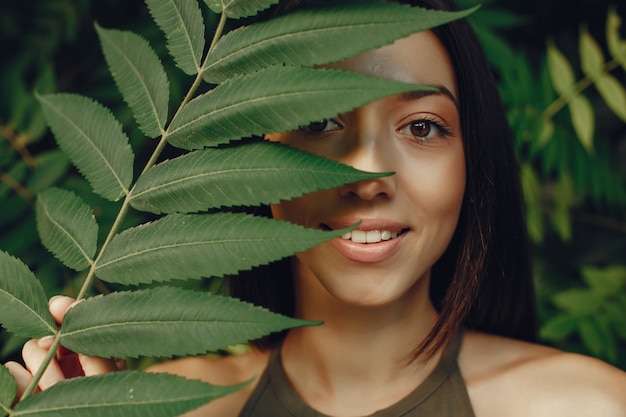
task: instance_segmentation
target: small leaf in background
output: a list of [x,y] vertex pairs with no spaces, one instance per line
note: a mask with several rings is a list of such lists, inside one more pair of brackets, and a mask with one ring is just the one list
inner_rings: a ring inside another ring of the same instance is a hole
[[616,342],[614,336],[609,330],[607,324],[600,318],[591,316],[583,319],[579,322],[579,334],[584,344],[594,356],[602,358],[611,362],[616,362],[618,354],[616,348]]
[[571,314],[580,315],[591,315],[597,313],[604,302],[604,298],[599,294],[589,289],[582,289],[572,288],[556,293],[552,299],[555,305],[561,309]]
[[541,191],[539,179],[533,167],[529,164],[523,164],[521,168],[521,181],[524,198],[526,205],[526,219],[527,227],[530,237],[535,242],[539,242],[543,240],[543,221],[540,196]]
[[168,129],[168,142],[174,146],[186,149],[195,149],[222,144],[243,137],[290,130],[315,120],[334,117],[339,113],[351,110],[368,102],[398,93],[416,90],[430,90],[434,88],[407,84],[371,77],[358,73],[336,70],[293,67],[270,67],[256,73],[231,79],[188,103]]
[[617,336],[622,339],[626,339],[626,305],[618,302],[608,303],[605,306],[606,312],[612,325],[612,329]]
[[611,266],[603,268],[599,268],[590,266],[586,266],[581,269],[581,271],[584,281],[592,288],[602,294],[610,295],[624,291],[626,288],[626,267],[620,266]]
[[582,145],[589,153],[593,153],[593,138],[595,126],[595,118],[593,108],[587,98],[581,95],[577,95],[571,99],[568,105],[573,126],[576,133]]
[[295,11],[268,21],[244,27],[231,32],[222,38],[208,57],[208,61],[203,70],[203,76],[206,81],[213,83],[223,82],[237,74],[251,73],[270,66],[279,66],[285,64],[293,66],[306,66],[319,65],[337,61],[391,43],[395,40],[466,16],[476,9],[454,12],[447,12],[378,1],[329,1],[327,7],[316,7]]
[[37,230],[45,247],[67,266],[78,271],[82,271],[90,266],[97,249],[98,226],[92,212],[91,208],[79,197],[72,192],[56,188],[51,188],[38,195],[36,209]]
[[573,315],[561,313],[550,318],[540,329],[540,336],[542,339],[556,341],[564,339],[573,333],[577,329],[579,318]]
[[203,17],[197,1],[181,0],[145,0],[148,8],[154,20],[164,33],[166,37],[168,51],[175,61],[177,66],[188,75],[198,74],[204,50],[205,38]]
[[35,338],[51,335],[56,332],[56,324],[49,312],[47,301],[40,283],[32,272],[22,262],[3,251],[0,251],[0,323],[6,329],[18,335]]
[[574,72],[571,65],[567,59],[556,47],[552,41],[547,44],[547,61],[550,77],[556,91],[560,94],[565,95],[570,94],[571,88],[575,82]]
[[65,176],[70,165],[70,162],[66,155],[60,150],[51,150],[53,151],[39,153],[36,157],[36,164],[35,169],[28,181],[27,186],[30,192],[36,194],[55,184]]
[[587,29],[581,30],[579,47],[581,59],[581,66],[584,73],[593,79],[597,79],[604,69],[604,56],[601,49],[597,43],[589,33]]
[[131,32],[100,28],[97,24],[96,28],[107,63],[115,81],[124,99],[131,109],[140,128],[145,135],[152,138],[160,136],[163,132],[168,115],[169,82],[162,65],[159,59],[145,39]]
[[61,344],[73,351],[97,357],[166,357],[201,354],[254,340],[271,333],[298,326],[316,324],[279,315],[262,308],[228,297],[171,287],[158,287],[152,289],[129,292],[122,292],[89,298],[68,311],[61,329]]
[[256,15],[257,13],[266,9],[280,0],[204,0],[208,7],[214,12],[218,14],[225,13],[228,18],[237,19]]
[[122,130],[122,127],[109,110],[98,103],[86,97],[73,94],[56,94],[52,95],[37,96],[43,107],[44,115],[54,134],[56,140],[60,147],[91,185],[96,193],[107,199],[114,201],[128,193],[128,187],[132,181],[134,156],[127,137]]
[[228,148],[210,148],[188,154],[155,166],[140,177],[133,191],[131,204],[134,208],[155,213],[193,212],[226,206],[237,206],[275,203],[321,189],[327,189],[367,179],[377,178],[386,174],[375,174],[362,172],[343,164],[280,144],[262,141]]
[[0,365],[0,416],[4,417],[11,412],[11,406],[17,394],[17,386],[16,382],[13,377],[5,366]]
[[608,14],[606,30],[608,47],[611,55],[614,59],[620,63],[624,70],[626,70],[626,41],[620,38],[620,33],[621,19],[615,9],[610,9]]
[[555,205],[554,209],[551,214],[552,223],[560,238],[564,241],[570,241],[572,236],[572,222],[570,214],[571,207],[574,205],[575,192],[572,177],[567,172],[562,174],[557,184],[553,198]]
[[218,277],[274,261],[304,250],[329,239],[341,236],[346,230],[323,231],[306,228],[282,221],[243,214],[218,213],[202,215],[190,215],[172,214],[154,222],[126,230],[115,237],[102,255],[96,271],[97,276],[104,281],[126,284],[135,284],[164,281],[174,279],[198,279],[204,277]]
[[605,74],[593,81],[600,94],[607,105],[620,119],[626,122],[626,91],[621,83],[613,76],[609,74]]
[[62,381],[45,390],[18,403],[11,417],[25,416],[32,417],[83,417],[87,416],[114,417],[178,416],[183,414],[213,400],[241,389],[242,385],[224,387],[214,386],[195,380],[191,380],[172,375],[160,373],[147,373],[136,371],[121,371],[103,375],[75,378]]

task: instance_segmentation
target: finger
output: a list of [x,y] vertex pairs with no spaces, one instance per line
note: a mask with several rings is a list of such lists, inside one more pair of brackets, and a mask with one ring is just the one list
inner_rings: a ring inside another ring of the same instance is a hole
[[78,358],[79,360],[85,375],[87,376],[96,375],[107,373],[119,370],[114,359],[107,359],[92,357],[87,356],[82,354],[78,354]]
[[71,306],[75,303],[74,299],[69,297],[57,295],[53,297],[49,300],[49,308],[52,315],[57,323],[61,323],[67,310]]
[[21,397],[24,392],[32,380],[32,376],[30,372],[23,367],[17,362],[10,361],[3,365],[8,369],[8,370],[15,380],[17,385],[17,395],[16,399]]
[[[23,358],[27,368],[33,375],[37,372],[47,354],[48,350],[40,347],[36,339],[30,339],[24,346],[22,352]],[[64,379],[64,375],[57,361],[53,359],[42,376],[38,384],[41,389],[45,389],[53,385],[57,382]]]

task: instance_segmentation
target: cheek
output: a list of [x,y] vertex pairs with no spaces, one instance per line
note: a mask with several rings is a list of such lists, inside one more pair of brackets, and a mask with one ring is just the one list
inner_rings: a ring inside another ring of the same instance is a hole
[[454,152],[421,161],[414,161],[407,166],[407,173],[404,177],[404,188],[409,191],[412,202],[420,207],[423,214],[448,218],[452,216],[457,219],[464,195],[466,179],[465,164],[463,152],[460,148]]

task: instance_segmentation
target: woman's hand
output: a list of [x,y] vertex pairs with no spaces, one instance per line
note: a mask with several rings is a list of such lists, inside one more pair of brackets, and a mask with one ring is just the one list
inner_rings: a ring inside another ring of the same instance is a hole
[[[56,355],[39,381],[38,390],[44,390],[59,381],[77,376],[88,376],[111,372],[124,368],[124,362],[90,357],[72,352],[60,346]],[[18,398],[22,396],[47,354],[54,339],[53,335],[38,339],[32,339],[25,344],[22,351],[23,358],[26,368],[15,362],[9,362],[4,364],[16,380],[18,387]],[[49,305],[50,311],[56,322],[61,323],[67,310],[77,303],[70,297],[60,296],[50,298]]]

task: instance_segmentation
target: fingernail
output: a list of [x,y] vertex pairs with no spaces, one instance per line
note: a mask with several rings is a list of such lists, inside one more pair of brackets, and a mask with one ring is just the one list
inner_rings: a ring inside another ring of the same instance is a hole
[[55,295],[53,296],[49,299],[49,305],[51,305],[55,300],[64,297],[60,295]]
[[54,339],[54,336],[50,335],[49,336],[45,336],[39,339],[38,341],[38,345],[41,347],[45,348],[49,347]]

